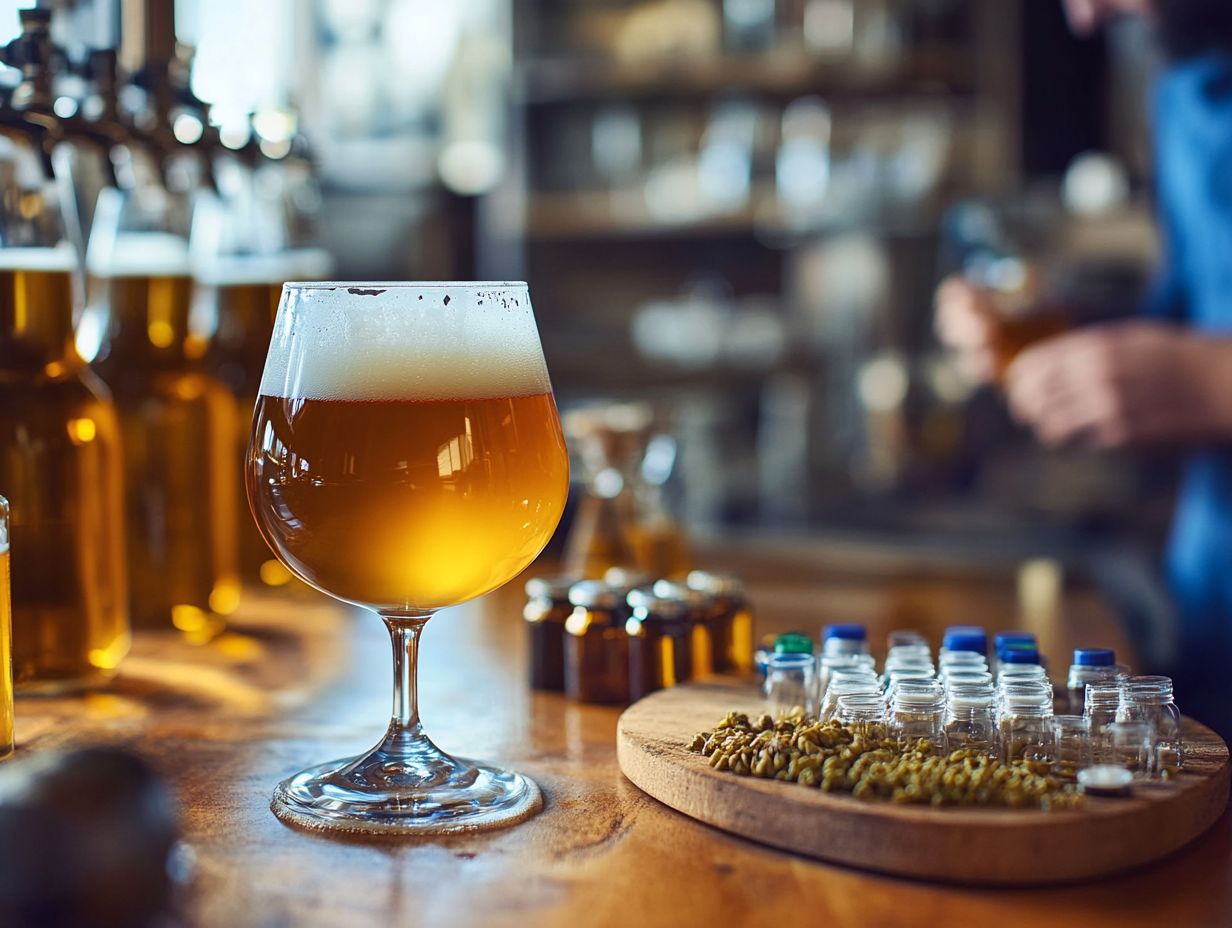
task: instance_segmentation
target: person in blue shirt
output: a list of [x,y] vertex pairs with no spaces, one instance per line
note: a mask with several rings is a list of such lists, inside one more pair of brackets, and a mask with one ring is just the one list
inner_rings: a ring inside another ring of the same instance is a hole
[[[1142,313],[1135,318],[1084,327],[1039,342],[1020,353],[1001,377],[1011,414],[1050,446],[1081,442],[1104,448],[1168,445],[1186,449],[1186,461],[1164,567],[1180,620],[1179,665],[1173,669],[1181,709],[1232,735],[1232,0],[1064,0],[1074,30],[1088,33],[1113,15],[1149,16],[1167,58],[1154,89],[1154,138],[1158,215],[1164,247],[1163,263]],[[936,326],[941,341],[953,349],[976,378],[989,383],[996,379],[993,318],[979,290],[959,278],[950,278],[938,288]]]

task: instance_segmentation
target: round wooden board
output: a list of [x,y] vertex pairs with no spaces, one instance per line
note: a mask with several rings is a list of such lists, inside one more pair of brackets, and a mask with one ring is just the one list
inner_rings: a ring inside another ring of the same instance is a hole
[[1087,798],[1081,811],[1050,812],[1027,810],[920,807],[865,802],[780,781],[757,779],[713,770],[702,756],[688,752],[685,746],[695,733],[710,729],[730,710],[762,712],[757,693],[746,681],[719,679],[656,692],[626,710],[618,722],[618,758],[623,773],[638,787],[665,804],[707,824],[765,844],[814,858],[894,874],[947,882],[996,885],[1034,885],[1090,879],[1142,865],[1177,850],[1211,826],[1222,813],[1229,799],[1229,758],[1227,746],[1213,731],[1189,719],[1185,720],[1186,759],[1184,773],[1174,782],[1137,785],[1131,799]]

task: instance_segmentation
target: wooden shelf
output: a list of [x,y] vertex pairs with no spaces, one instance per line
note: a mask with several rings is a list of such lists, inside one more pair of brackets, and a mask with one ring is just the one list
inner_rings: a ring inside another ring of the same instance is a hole
[[708,96],[725,92],[740,92],[767,95],[795,95],[813,93],[839,97],[852,96],[865,100],[871,97],[940,96],[973,92],[970,57],[962,54],[919,54],[892,69],[859,68],[846,61],[829,61],[798,53],[739,55],[728,54],[661,62],[625,62],[602,58],[537,59],[524,62],[515,71],[515,90],[522,103],[569,103],[587,99]]
[[[753,191],[746,204],[737,210],[676,218],[657,216],[648,209],[640,190],[612,192],[536,193],[528,197],[525,230],[527,238],[542,242],[657,238],[661,237],[705,239],[740,236],[787,240],[845,227],[850,223],[837,221],[797,228],[782,212],[772,187],[768,186]],[[932,208],[878,214],[876,224],[879,233],[893,237],[917,237],[935,234],[938,216]]]

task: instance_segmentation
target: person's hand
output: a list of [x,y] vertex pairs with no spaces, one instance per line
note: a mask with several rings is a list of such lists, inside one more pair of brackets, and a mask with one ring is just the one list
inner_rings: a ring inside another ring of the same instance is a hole
[[1109,448],[1135,444],[1232,438],[1232,340],[1200,336],[1187,329],[1161,323],[1138,320],[1089,327],[1028,347],[1009,365],[1005,384],[1011,411],[1019,421],[1031,427],[1043,443],[1053,446],[1084,438],[1098,447]]
[[998,374],[998,365],[995,347],[996,330],[995,313],[984,293],[960,276],[951,276],[939,285],[935,298],[936,308],[934,323],[936,334],[943,345],[955,353],[964,372],[976,382],[983,384],[996,382]]

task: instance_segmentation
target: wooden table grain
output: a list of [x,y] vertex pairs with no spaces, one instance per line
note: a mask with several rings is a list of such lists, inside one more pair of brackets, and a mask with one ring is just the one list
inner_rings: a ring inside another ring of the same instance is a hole
[[[516,585],[431,620],[425,635],[420,694],[427,729],[446,750],[508,764],[535,777],[546,797],[546,811],[526,824],[490,834],[397,841],[335,840],[297,831],[277,821],[267,807],[276,781],[311,763],[359,752],[378,739],[389,710],[388,641],[380,621],[311,595],[250,597],[229,633],[207,647],[190,647],[170,635],[141,635],[119,677],[107,689],[75,699],[20,699],[17,720],[20,755],[75,743],[125,744],[148,757],[178,789],[191,882],[183,893],[185,921],[200,926],[547,926],[899,925],[1232,926],[1232,819],[1227,814],[1203,837],[1171,858],[1128,876],[1062,888],[1021,890],[965,889],[886,877],[798,858],[732,837],[691,820],[645,796],[618,773],[614,736],[619,709],[577,705],[527,688],[520,588]],[[1073,644],[1104,642],[1128,649],[1106,610],[1090,590],[1068,589],[1051,605],[1018,594],[1020,572],[894,557],[843,547],[727,545],[709,548],[706,562],[741,570],[748,578],[762,629],[810,628],[828,620],[865,621],[879,641],[890,628],[915,625],[935,633],[946,624],[977,621],[993,628],[1032,624],[1056,663]]]

